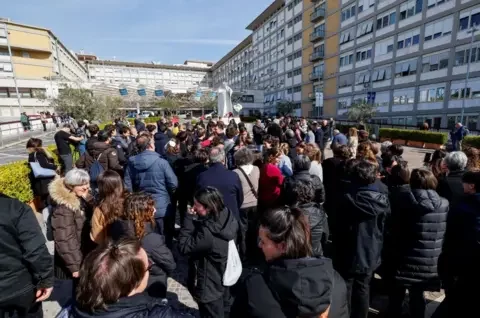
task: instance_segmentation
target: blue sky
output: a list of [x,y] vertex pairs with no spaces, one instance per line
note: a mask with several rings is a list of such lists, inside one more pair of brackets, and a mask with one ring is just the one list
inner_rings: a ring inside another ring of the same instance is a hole
[[153,61],[169,64],[183,63],[187,59],[217,61],[250,33],[245,27],[274,0],[103,0],[17,0],[2,8],[1,17],[10,17],[13,21],[51,29],[69,49],[76,51],[83,50],[87,53],[93,53],[102,59],[112,59],[145,62]]

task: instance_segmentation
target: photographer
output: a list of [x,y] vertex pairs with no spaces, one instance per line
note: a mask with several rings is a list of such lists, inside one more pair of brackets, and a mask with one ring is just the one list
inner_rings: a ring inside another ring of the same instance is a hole
[[72,129],[70,124],[64,124],[62,128],[55,134],[54,138],[59,156],[60,156],[62,166],[62,170],[65,174],[73,168],[73,160],[72,153],[69,145],[84,140],[84,137],[72,136]]

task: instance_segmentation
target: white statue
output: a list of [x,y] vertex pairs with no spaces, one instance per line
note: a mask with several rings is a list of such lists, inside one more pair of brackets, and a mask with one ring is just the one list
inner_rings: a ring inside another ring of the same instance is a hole
[[233,90],[225,83],[223,83],[218,90],[217,97],[218,95],[218,115],[221,119],[225,116],[227,116],[231,113],[233,113],[233,107],[231,97],[232,99]]

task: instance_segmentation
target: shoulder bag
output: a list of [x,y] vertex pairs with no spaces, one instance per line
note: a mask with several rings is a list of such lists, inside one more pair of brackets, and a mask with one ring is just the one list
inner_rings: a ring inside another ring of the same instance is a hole
[[238,167],[238,170],[242,172],[242,173],[246,179],[251,189],[252,193],[255,197],[257,200],[258,198],[258,194],[253,185],[249,177],[241,167]]
[[36,157],[36,151],[34,154],[34,162],[29,162],[32,171],[35,178],[48,178],[55,177],[56,175],[56,171],[51,169],[45,168],[41,166]]

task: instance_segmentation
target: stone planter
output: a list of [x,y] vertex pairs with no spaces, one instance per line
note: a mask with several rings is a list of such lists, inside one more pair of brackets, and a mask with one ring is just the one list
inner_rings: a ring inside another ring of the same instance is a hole
[[392,140],[389,138],[387,138],[381,137],[380,140],[381,142],[390,141]]
[[424,148],[424,142],[418,141],[408,141],[407,144],[407,146],[418,148]]
[[425,143],[424,146],[425,149],[433,149],[435,150],[443,148],[441,144]]
[[402,145],[402,146],[406,144],[406,141],[401,139],[395,139],[391,141],[393,142],[392,143],[396,145]]

